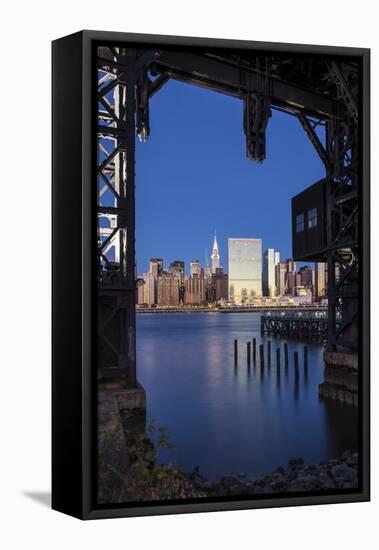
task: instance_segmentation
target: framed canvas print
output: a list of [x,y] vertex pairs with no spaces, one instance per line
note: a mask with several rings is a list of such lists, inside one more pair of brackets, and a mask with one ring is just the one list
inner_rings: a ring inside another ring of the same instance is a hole
[[364,49],[84,31],[53,41],[53,508],[83,519],[361,501],[369,500],[369,50]]

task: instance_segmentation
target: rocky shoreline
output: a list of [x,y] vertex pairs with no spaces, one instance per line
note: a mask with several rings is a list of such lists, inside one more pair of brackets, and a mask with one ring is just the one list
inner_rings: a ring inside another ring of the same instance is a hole
[[191,475],[193,484],[202,495],[210,497],[231,496],[240,496],[304,492],[325,490],[344,489],[354,489],[358,487],[358,452],[348,451],[342,454],[340,458],[322,462],[318,464],[305,464],[303,458],[294,458],[289,460],[287,469],[281,466],[269,474],[260,475],[250,479],[246,474],[241,474],[222,476],[212,480],[206,480],[197,472]]

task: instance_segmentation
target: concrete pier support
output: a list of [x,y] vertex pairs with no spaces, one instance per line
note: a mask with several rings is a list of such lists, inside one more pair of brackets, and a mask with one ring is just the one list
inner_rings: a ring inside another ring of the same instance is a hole
[[319,395],[324,398],[333,399],[358,406],[358,357],[356,353],[336,352],[325,352],[324,355],[325,368],[324,373],[324,382],[319,385]]
[[129,450],[133,447],[137,435],[145,433],[146,425],[146,396],[144,388],[139,384],[133,389],[126,389],[121,383],[106,381],[100,381],[98,387],[98,405],[97,434],[98,456],[98,501],[103,503],[114,502],[115,495],[122,489],[131,459]]

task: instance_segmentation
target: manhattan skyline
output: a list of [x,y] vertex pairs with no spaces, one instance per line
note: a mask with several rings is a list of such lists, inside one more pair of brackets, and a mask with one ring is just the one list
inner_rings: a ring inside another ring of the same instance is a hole
[[242,101],[176,82],[170,82],[151,100],[151,137],[147,143],[137,143],[136,202],[136,244],[138,272],[147,271],[150,256],[184,260],[186,264],[195,259],[204,264],[206,249],[210,257],[212,250],[209,240],[216,228],[222,265],[226,268],[227,238],[257,236],[262,239],[262,249],[274,247],[280,250],[283,257],[292,257],[291,230],[291,197],[295,195],[324,176],[324,169],[314,149],[298,121],[289,115],[274,111],[268,125],[267,158],[263,164],[257,165],[246,158],[242,119]]

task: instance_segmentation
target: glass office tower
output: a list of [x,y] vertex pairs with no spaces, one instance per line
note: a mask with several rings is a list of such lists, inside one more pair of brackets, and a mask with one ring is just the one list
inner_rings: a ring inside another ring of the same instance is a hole
[[245,238],[228,238],[228,263],[229,285],[229,300],[237,304],[249,303],[255,296],[262,296],[262,243],[261,239]]

